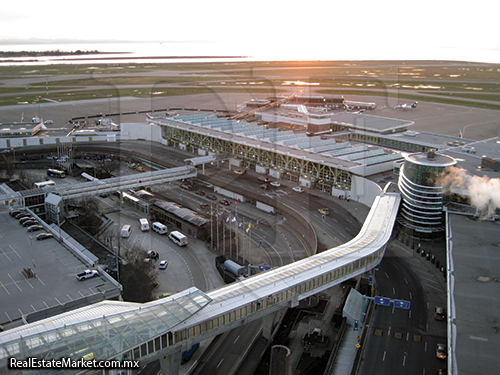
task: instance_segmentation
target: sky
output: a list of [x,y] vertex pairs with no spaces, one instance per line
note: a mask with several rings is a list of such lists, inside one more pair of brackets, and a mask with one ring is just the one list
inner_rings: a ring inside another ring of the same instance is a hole
[[82,40],[115,40],[168,42],[183,41],[223,42],[237,46],[258,46],[274,53],[288,49],[301,49],[304,55],[319,50],[336,52],[345,49],[361,49],[367,54],[381,55],[384,51],[394,54],[412,51],[425,55],[437,49],[442,51],[459,49],[470,56],[478,49],[488,50],[493,53],[500,53],[500,43],[497,26],[500,3],[481,0],[470,2],[424,0],[417,2],[359,0],[355,2],[339,1],[313,1],[305,2],[273,0],[253,0],[249,2],[239,2],[222,0],[202,1],[197,0],[124,2],[87,0],[80,2],[69,2],[60,0],[5,2],[0,9],[0,39],[15,38],[66,38]]

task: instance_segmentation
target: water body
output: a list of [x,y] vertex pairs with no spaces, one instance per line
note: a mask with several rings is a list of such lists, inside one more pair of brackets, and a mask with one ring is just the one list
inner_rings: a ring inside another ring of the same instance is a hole
[[389,48],[379,45],[362,45],[329,43],[310,45],[297,45],[292,41],[288,40],[283,42],[277,41],[271,44],[257,44],[210,42],[121,43],[96,43],[60,44],[36,44],[0,45],[0,51],[47,51],[51,50],[72,51],[92,51],[109,52],[110,54],[87,55],[77,56],[40,56],[35,59],[30,57],[20,58],[0,58],[0,66],[7,65],[78,64],[84,63],[89,64],[103,63],[107,64],[140,63],[223,62],[246,61],[327,60],[435,60],[466,61],[490,63],[500,63],[500,49],[495,48],[477,47],[464,48],[460,47],[439,47],[414,44],[400,45],[395,48]]

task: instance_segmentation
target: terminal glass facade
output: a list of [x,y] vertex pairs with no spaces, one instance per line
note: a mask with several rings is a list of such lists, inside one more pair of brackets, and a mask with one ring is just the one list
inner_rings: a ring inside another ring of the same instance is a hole
[[400,222],[407,228],[414,232],[421,234],[434,234],[443,233],[445,221],[443,210],[443,188],[439,183],[439,178],[444,172],[446,168],[455,165],[456,161],[452,158],[444,155],[425,154],[421,153],[417,154],[408,155],[400,172],[398,184],[402,194],[402,205],[400,213]]

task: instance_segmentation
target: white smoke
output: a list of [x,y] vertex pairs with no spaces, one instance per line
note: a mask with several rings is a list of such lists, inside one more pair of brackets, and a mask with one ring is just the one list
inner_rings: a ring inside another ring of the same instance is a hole
[[465,169],[454,167],[450,167],[445,169],[444,173],[438,179],[437,184],[443,186],[445,193],[450,192],[455,192],[459,190],[465,191],[469,197],[472,205],[476,208],[481,217],[491,217],[497,208],[500,208],[500,178],[490,178],[487,176],[472,176],[467,174]]

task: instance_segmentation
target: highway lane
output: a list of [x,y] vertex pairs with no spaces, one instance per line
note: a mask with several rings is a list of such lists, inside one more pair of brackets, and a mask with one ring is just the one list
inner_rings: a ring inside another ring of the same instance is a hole
[[408,301],[412,304],[409,310],[395,308],[393,304],[389,306],[377,306],[372,320],[369,324],[369,330],[359,374],[370,374],[379,375],[402,373],[410,375],[434,374],[439,367],[444,367],[445,363],[437,359],[434,352],[437,342],[446,342],[446,325],[429,325],[429,319],[432,319],[432,314],[429,310],[427,294],[422,285],[419,274],[415,273],[406,258],[401,256],[400,250],[395,247],[393,241],[389,244],[384,258],[378,267],[375,276],[377,287],[375,295]]

